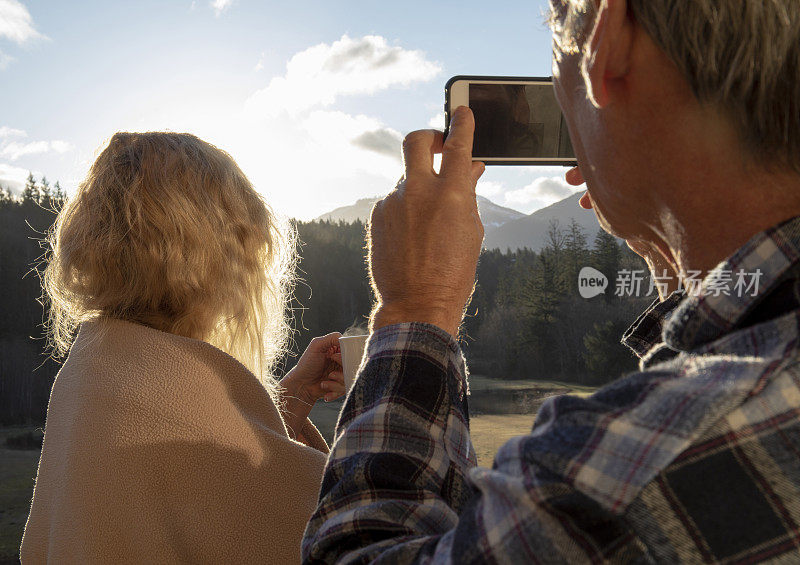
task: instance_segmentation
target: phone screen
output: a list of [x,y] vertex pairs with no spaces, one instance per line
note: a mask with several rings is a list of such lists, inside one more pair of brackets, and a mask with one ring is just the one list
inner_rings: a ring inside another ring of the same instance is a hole
[[550,84],[477,83],[469,82],[469,105],[474,114],[476,124],[473,154],[476,159],[485,158],[533,159],[538,158],[574,158],[574,152],[563,116]]

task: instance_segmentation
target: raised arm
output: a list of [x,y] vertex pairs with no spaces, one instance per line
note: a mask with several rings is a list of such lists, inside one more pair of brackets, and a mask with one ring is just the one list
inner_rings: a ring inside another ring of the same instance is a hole
[[[472,289],[482,234],[474,190],[484,165],[471,162],[473,123],[469,110],[456,112],[449,139],[444,144],[441,174],[434,173],[431,159],[442,137],[433,132],[414,132],[405,142],[406,175],[395,191],[374,209],[371,224],[370,261],[373,283],[379,302],[373,316],[373,333],[368,344],[368,357],[344,406],[323,480],[320,503],[307,528],[302,548],[305,563],[359,562],[435,563],[584,561],[606,555],[609,545],[626,536],[626,530],[618,521],[552,471],[525,457],[531,447],[526,441],[541,442],[541,453],[564,451],[559,438],[544,433],[539,439],[519,438],[506,444],[498,454],[494,470],[477,468],[468,429],[467,376],[463,357],[455,336]],[[605,539],[592,539],[583,529],[600,524]],[[582,525],[569,512],[580,505]],[[615,548],[627,548],[628,538]]]

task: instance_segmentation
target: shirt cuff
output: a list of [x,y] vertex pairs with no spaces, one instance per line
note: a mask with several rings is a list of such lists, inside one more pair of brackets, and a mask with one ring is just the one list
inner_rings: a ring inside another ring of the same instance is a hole
[[422,355],[428,358],[440,366],[442,370],[448,373],[457,372],[456,391],[459,399],[469,394],[468,379],[468,372],[462,350],[454,337],[448,332],[434,325],[420,322],[407,322],[382,327],[371,334],[367,342],[365,363],[371,359],[402,355]]
[[621,343],[626,346],[641,359],[656,345],[663,341],[662,335],[664,323],[685,297],[683,288],[672,292],[664,301],[657,299],[649,306],[645,310],[624,333],[621,339]]

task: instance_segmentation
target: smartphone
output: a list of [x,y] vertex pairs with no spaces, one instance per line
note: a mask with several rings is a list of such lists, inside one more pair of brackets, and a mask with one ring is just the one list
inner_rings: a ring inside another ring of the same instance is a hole
[[552,165],[575,166],[577,162],[565,120],[555,97],[551,78],[480,76],[454,76],[445,85],[445,137],[449,130],[451,111],[462,105],[470,107],[475,117],[475,129],[473,149],[473,159],[489,165]]

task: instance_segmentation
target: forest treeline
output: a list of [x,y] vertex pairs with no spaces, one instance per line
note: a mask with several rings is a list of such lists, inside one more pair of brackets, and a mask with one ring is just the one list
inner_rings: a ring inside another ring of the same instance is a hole
[[[619,343],[622,333],[638,315],[655,297],[645,262],[625,245],[601,230],[593,241],[589,243],[582,228],[574,221],[566,226],[550,225],[546,245],[539,253],[528,249],[514,251],[483,250],[478,264],[475,290],[463,327],[461,339],[471,372],[491,377],[563,381],[588,385],[603,384],[636,367],[636,360],[631,352]],[[300,282],[297,286],[293,305],[298,330],[296,348],[301,351],[313,336],[357,326],[365,327],[372,302],[368,282],[364,244],[365,226],[360,222],[350,223],[312,222],[297,224],[301,245]],[[591,266],[609,277],[609,287],[605,293],[590,299],[582,298],[577,287],[580,269]],[[617,293],[616,273],[639,272],[644,276],[637,284],[624,284]]]
[[[621,271],[647,271],[644,261],[602,230],[592,242],[575,222],[565,226],[551,224],[545,248],[537,252],[527,249],[514,251],[484,250],[479,261],[475,292],[463,327],[462,344],[472,373],[498,378],[552,380],[599,386],[636,367],[634,356],[618,342],[623,331],[653,298],[615,292],[614,276]],[[52,381],[60,365],[47,357],[43,323],[45,314],[36,267],[42,268],[46,250],[42,241],[66,198],[60,187],[30,176],[20,199],[0,187],[0,364],[0,424],[43,422]],[[363,223],[296,222],[299,238],[298,280],[290,307],[294,322],[293,352],[281,366],[293,366],[293,357],[315,336],[356,327],[365,328],[372,301],[367,274],[364,243],[365,227]],[[587,300],[578,293],[578,274],[588,265],[609,276],[609,287],[604,294]],[[649,280],[644,278],[640,295],[647,291]]]

